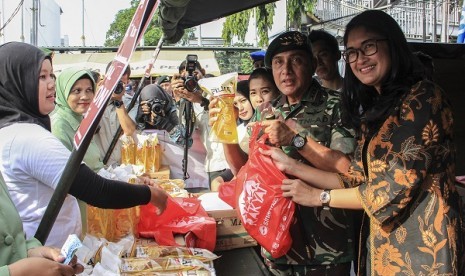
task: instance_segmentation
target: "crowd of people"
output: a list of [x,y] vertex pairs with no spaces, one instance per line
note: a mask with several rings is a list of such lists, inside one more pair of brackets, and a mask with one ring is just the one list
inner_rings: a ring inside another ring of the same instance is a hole
[[[287,31],[273,39],[266,50],[252,53],[254,68],[248,79],[238,82],[234,102],[237,117],[238,143],[220,143],[209,140],[212,126],[222,111],[216,98],[199,89],[186,86],[186,78],[192,77],[198,80],[209,76],[198,61],[189,69],[183,60],[176,75],[158,77],[155,83],[144,86],[133,109],[127,110],[134,95],[135,83],[131,82],[129,65],[120,81],[124,89],[112,95],[93,140],[90,144],[48,239],[44,246],[33,237],[73,149],[73,138],[97,91],[101,78],[84,68],[69,68],[54,76],[52,57],[40,49],[24,43],[12,42],[0,45],[0,177],[1,231],[5,246],[0,247],[0,275],[58,275],[71,275],[81,272],[83,267],[74,260],[65,266],[57,248],[62,246],[68,235],[86,232],[86,205],[115,209],[151,203],[162,213],[166,207],[167,194],[146,177],[137,185],[106,179],[96,174],[101,168],[120,164],[120,143],[112,149],[111,144],[119,127],[124,135],[134,137],[140,131],[157,133],[161,143],[166,143],[162,158],[169,164],[173,178],[182,178],[187,168],[186,186],[192,192],[216,191],[221,184],[234,178],[248,160],[249,126],[259,124],[272,147],[260,153],[272,158],[275,165],[289,177],[281,185],[283,196],[295,202],[296,208],[290,231],[293,241],[291,248],[283,257],[274,258],[262,248],[264,263],[273,275],[388,275],[465,275],[465,236],[464,206],[455,186],[455,153],[453,137],[453,114],[445,93],[432,81],[431,72],[410,49],[401,28],[387,13],[369,9],[354,17],[345,28],[342,53],[336,38],[324,30],[312,30],[308,36],[298,31]],[[184,169],[179,161],[185,147],[189,148],[188,167]],[[341,57],[345,62],[344,74],[338,68]]]

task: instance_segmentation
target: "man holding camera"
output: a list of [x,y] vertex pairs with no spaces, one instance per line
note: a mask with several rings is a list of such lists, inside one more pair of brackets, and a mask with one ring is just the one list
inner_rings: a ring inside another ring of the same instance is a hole
[[[125,99],[125,88],[128,83],[131,72],[130,66],[128,65],[119,83],[111,97],[109,104],[105,110],[100,122],[100,128],[94,137],[95,141],[99,148],[101,159],[103,160],[108,151],[116,133],[120,125],[125,135],[132,136],[135,134],[136,128],[135,118],[137,113],[137,108],[135,107],[128,113],[125,107],[129,104],[130,98]],[[121,142],[118,141],[112,151],[111,155],[105,165],[110,166],[115,164],[118,165],[121,163]],[[107,66],[106,72],[111,67],[111,61]]]
[[199,144],[203,144],[206,152],[205,165],[205,171],[208,175],[208,186],[202,186],[210,190],[211,181],[229,167],[224,155],[222,144],[209,141],[210,126],[208,125],[209,119],[208,109],[209,101],[204,94],[201,88],[198,86],[197,81],[205,76],[205,71],[200,65],[195,55],[188,55],[187,59],[181,63],[179,70],[179,74],[175,74],[172,79],[171,84],[175,98],[182,98],[178,103],[180,114],[183,115],[185,108],[185,101],[192,103],[192,115],[194,132],[193,136],[193,149]]

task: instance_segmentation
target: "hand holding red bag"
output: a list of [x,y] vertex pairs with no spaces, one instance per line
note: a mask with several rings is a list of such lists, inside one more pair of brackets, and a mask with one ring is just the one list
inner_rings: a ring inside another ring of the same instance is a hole
[[140,218],[138,226],[139,235],[143,237],[151,237],[155,238],[156,242],[161,245],[175,246],[179,245],[175,241],[174,234],[185,234],[186,244],[189,247],[193,247],[204,248],[213,251],[216,243],[216,221],[208,215],[201,205],[200,199],[194,198],[174,198],[169,195],[166,210],[160,215],[156,214],[155,206],[148,204],[141,207]]
[[292,240],[289,230],[295,211],[295,203],[289,199],[283,197],[281,187],[283,180],[287,178],[275,165],[270,157],[264,155],[259,152],[260,148],[266,150],[270,148],[265,142],[267,138],[267,133],[257,139],[261,128],[260,124],[255,124],[252,129],[251,142],[248,161],[237,174],[235,195],[237,199],[237,210],[244,227],[251,236],[275,258],[281,257],[291,248]]

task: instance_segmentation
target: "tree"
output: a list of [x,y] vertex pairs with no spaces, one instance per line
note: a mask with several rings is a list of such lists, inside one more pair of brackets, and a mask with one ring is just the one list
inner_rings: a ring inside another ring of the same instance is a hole
[[[234,72],[239,72],[247,74],[251,73],[253,69],[252,61],[250,57],[250,53],[246,51],[240,51],[232,49],[229,49],[224,51],[215,51],[215,57],[218,63],[220,70],[223,74]],[[252,45],[245,43],[238,43],[232,46],[239,47],[249,47]]]
[[[268,33],[271,29],[275,12],[276,4],[273,3],[263,5],[228,16],[223,26],[222,37],[228,45],[230,44],[233,38],[238,37],[239,41],[244,42],[248,28],[250,19],[253,15],[256,20],[256,27],[259,39],[258,44],[261,47],[265,47],[269,44]],[[302,14],[311,13],[317,0],[286,0],[287,18],[286,28],[292,27],[294,29],[300,29]]]
[[[103,46],[110,47],[117,47],[120,45],[128,27],[139,4],[140,0],[131,0],[131,4],[129,8],[121,10],[116,15],[114,20],[106,34],[106,40]],[[144,44],[147,46],[156,46],[163,33],[161,27],[159,23],[159,19],[158,12],[155,12],[154,16],[152,20],[146,30],[144,37]],[[181,45],[187,45],[190,38],[192,38],[194,34],[194,28],[186,29],[183,37],[179,43]]]

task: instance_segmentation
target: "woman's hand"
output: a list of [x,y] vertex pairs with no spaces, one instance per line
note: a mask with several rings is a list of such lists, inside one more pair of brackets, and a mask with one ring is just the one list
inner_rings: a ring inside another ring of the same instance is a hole
[[155,186],[149,186],[151,191],[151,198],[150,202],[158,209],[157,211],[157,215],[159,215],[163,213],[166,208],[168,195],[166,192],[157,185],[153,185]]
[[145,185],[152,186],[156,186],[156,182],[147,175],[142,175],[137,177],[139,182],[137,183],[141,183]]
[[288,198],[300,205],[311,207],[321,207],[322,205],[320,199],[320,195],[323,190],[321,189],[315,188],[307,184],[299,179],[284,179],[281,188],[283,192],[283,196]]
[[155,113],[151,110],[151,106],[149,105],[148,101],[141,101],[140,105],[142,113],[143,113],[145,118],[149,118],[150,115],[150,120],[145,119],[145,123],[147,123],[153,126],[155,123],[155,121],[157,114]]
[[273,147],[268,150],[259,149],[260,153],[261,153],[267,156],[270,156],[273,162],[277,167],[278,169],[286,174],[288,174],[293,175],[293,171],[298,161],[290,157],[283,152],[280,148]]
[[8,266],[9,268],[10,276],[28,276],[32,275],[39,276],[62,276],[73,275],[81,273],[84,269],[82,265],[78,264],[73,265],[65,265],[58,262],[43,258],[37,257],[29,257],[18,261]]
[[28,258],[23,259],[9,265],[10,276],[31,275],[35,275],[39,276],[46,275],[72,275],[81,273],[84,269],[82,265],[77,263],[76,255],[68,265],[62,264],[65,259],[65,257],[61,255],[59,249],[45,246],[33,248],[28,250]]

